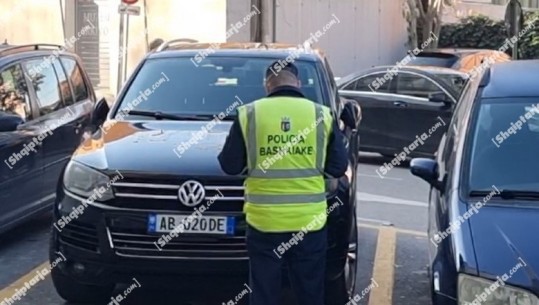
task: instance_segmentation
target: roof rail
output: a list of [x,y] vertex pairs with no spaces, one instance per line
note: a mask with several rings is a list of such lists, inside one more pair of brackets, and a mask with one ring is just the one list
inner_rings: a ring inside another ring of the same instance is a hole
[[176,39],[168,41],[160,45],[156,50],[156,52],[159,52],[167,49],[174,45],[180,44],[191,43],[198,43],[198,41],[193,39],[186,38],[182,38],[180,39]]
[[[35,50],[43,50],[60,49],[58,50],[64,49],[64,46],[53,44],[30,44],[26,45],[19,45],[15,46],[7,47],[3,49],[0,49],[0,56],[5,55],[12,54],[20,52],[28,51],[28,48],[32,48]],[[6,44],[5,42],[4,45]]]

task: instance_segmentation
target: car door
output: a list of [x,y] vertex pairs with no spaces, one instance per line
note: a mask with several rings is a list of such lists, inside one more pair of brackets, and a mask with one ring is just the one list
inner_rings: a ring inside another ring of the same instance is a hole
[[41,136],[41,127],[38,121],[34,119],[36,115],[35,106],[31,101],[27,82],[20,64],[16,63],[0,70],[0,120],[7,115],[18,115],[24,122],[14,130],[0,130],[0,178],[0,232],[40,209],[45,201],[50,200],[44,196],[43,186],[43,151],[40,140]]
[[362,120],[359,128],[359,132],[361,139],[360,147],[362,151],[379,151],[392,146],[388,121],[387,110],[393,107],[392,103],[393,97],[389,91],[391,80],[382,82],[380,87],[375,90],[372,84],[379,80],[384,78],[385,72],[377,72],[372,74],[362,75],[341,86],[339,93],[342,98],[355,100],[360,105],[362,112]]
[[[457,102],[452,91],[433,75],[406,71],[400,71],[394,80],[394,89],[395,91],[393,104],[388,114],[388,121],[392,141],[401,151],[405,151],[408,155],[415,154],[432,155],[436,151],[443,133],[447,130],[447,125],[451,117],[454,106]],[[446,99],[451,101],[451,104],[441,102],[429,101],[429,95],[433,93],[443,93]]]
[[66,154],[70,155],[74,152],[84,139],[89,137],[91,130],[90,125],[92,112],[95,105],[95,97],[89,79],[75,58],[70,56],[60,56],[59,61],[55,61],[54,67],[58,74],[60,82],[61,93],[64,98],[65,104],[71,114],[72,112],[74,115],[70,120],[66,120],[64,130],[67,132],[64,138],[68,145],[66,145]]
[[64,166],[70,157],[70,152],[73,145],[70,141],[70,136],[72,127],[68,124],[75,119],[77,115],[73,110],[65,106],[65,101],[61,91],[61,87],[55,62],[58,60],[54,59],[50,62],[45,62],[40,57],[23,62],[23,68],[27,71],[31,71],[32,86],[31,91],[36,101],[38,112],[37,124],[41,125],[42,133],[46,135],[43,139],[43,165],[44,177],[43,182],[46,193],[45,196],[54,196],[59,177]]

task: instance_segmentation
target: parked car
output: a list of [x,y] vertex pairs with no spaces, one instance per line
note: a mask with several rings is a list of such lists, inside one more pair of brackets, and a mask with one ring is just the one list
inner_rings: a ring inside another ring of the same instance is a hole
[[463,88],[468,79],[468,75],[448,68],[432,67],[400,67],[397,71],[391,72],[396,67],[380,66],[349,75],[339,80],[338,85],[340,94],[343,98],[355,100],[361,107],[364,118],[360,127],[361,142],[360,151],[375,152],[392,158],[401,152],[424,133],[428,133],[435,126],[440,125],[423,144],[410,151],[409,156],[433,156],[444,131]]
[[4,44],[0,46],[0,159],[2,163],[0,167],[0,233],[44,211],[50,210],[55,198],[55,189],[62,170],[65,166],[71,155],[80,144],[83,135],[90,126],[91,115],[96,99],[89,79],[81,64],[77,55],[66,51],[59,52],[61,46],[47,45],[31,45],[15,46]]
[[[248,259],[245,241],[246,224],[243,209],[243,176],[229,176],[222,171],[217,159],[236,112],[233,105],[248,103],[265,96],[264,75],[268,66],[276,60],[285,58],[294,51],[304,94],[313,101],[330,107],[335,119],[342,119],[349,155],[349,168],[346,175],[339,179],[326,179],[329,214],[328,227],[327,304],[344,304],[354,291],[357,265],[356,170],[360,108],[353,102],[345,103],[340,99],[329,64],[321,52],[289,45],[262,45],[254,43],[208,44],[170,41],[164,44],[144,58],[125,85],[110,112],[94,115],[106,120],[101,128],[76,151],[59,181],[54,216],[56,222],[64,221],[58,230],[53,230],[50,248],[50,260],[55,261],[60,250],[68,261],[52,271],[53,284],[61,297],[72,302],[99,300],[108,300],[115,284],[130,282],[134,277],[144,285],[166,287],[193,292],[201,289],[203,294],[221,287],[229,287],[236,280],[242,283],[248,282]],[[205,205],[204,200],[215,200],[210,208],[199,216],[200,224],[218,221],[220,225],[210,230],[196,225],[165,244],[162,238],[178,226],[176,219],[189,216]],[[103,195],[88,203],[83,213],[67,222],[70,213],[83,205],[95,189],[103,189]],[[200,56],[209,48],[215,48],[207,57]],[[215,115],[223,120],[219,123],[214,122]],[[121,173],[121,179],[113,181]]]
[[539,304],[539,246],[536,235],[539,225],[539,182],[538,178],[539,166],[537,159],[539,155],[539,88],[535,82],[539,77],[539,60],[520,60],[496,64],[480,79],[474,79],[468,84],[458,105],[447,132],[440,144],[439,154],[435,160],[418,158],[411,161],[411,173],[430,183],[428,235],[429,239],[429,271],[433,305],[480,304]]
[[455,69],[466,73],[481,65],[484,61],[488,61],[490,66],[492,63],[505,62],[510,61],[511,57],[504,52],[496,50],[484,49],[477,49],[457,48],[453,49],[449,48],[433,49],[423,51],[412,57],[408,65],[423,66],[437,66]]

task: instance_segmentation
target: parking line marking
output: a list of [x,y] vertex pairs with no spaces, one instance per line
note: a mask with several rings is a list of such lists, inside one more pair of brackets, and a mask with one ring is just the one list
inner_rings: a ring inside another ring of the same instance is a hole
[[371,202],[375,202],[388,204],[403,205],[421,207],[428,207],[428,203],[424,202],[393,197],[362,192],[356,192],[359,202],[366,201]]
[[1,290],[0,291],[0,303],[5,299],[10,298],[19,290],[23,287],[25,287],[25,283],[30,282],[30,280],[36,276],[37,272],[42,270],[50,266],[49,262],[44,262],[26,274],[21,277],[11,284]]
[[[424,232],[406,229],[404,229],[396,227],[390,227],[392,228],[397,232],[399,233],[417,236],[422,237],[428,237],[428,234]],[[388,228],[388,226],[378,225],[374,225],[370,224],[360,223],[359,226],[360,227],[379,230],[382,228]]]
[[[381,177],[377,175],[373,175],[361,173],[359,173],[358,176],[367,177],[371,178],[382,179]],[[393,180],[397,181],[401,181],[403,180],[402,178],[388,177],[383,177],[383,179]]]
[[396,245],[397,237],[396,230],[391,227],[380,227],[379,229],[377,245],[374,262],[372,278],[380,285],[378,287],[370,292],[368,305],[392,305],[392,299],[394,280],[394,268],[396,252]]

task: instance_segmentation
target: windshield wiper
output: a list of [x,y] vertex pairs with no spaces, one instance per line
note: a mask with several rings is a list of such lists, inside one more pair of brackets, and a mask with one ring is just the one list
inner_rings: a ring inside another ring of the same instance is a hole
[[475,190],[470,192],[469,195],[471,197],[484,197],[490,195],[490,196],[500,198],[505,200],[518,199],[539,199],[539,191],[515,190],[508,189],[504,189],[499,192],[495,192],[491,190]]
[[132,110],[127,112],[128,115],[133,115],[151,117],[155,118],[157,120],[167,119],[168,120],[186,120],[201,121],[205,121],[209,119],[213,119],[213,116],[201,115],[182,115],[166,113],[156,111]]

